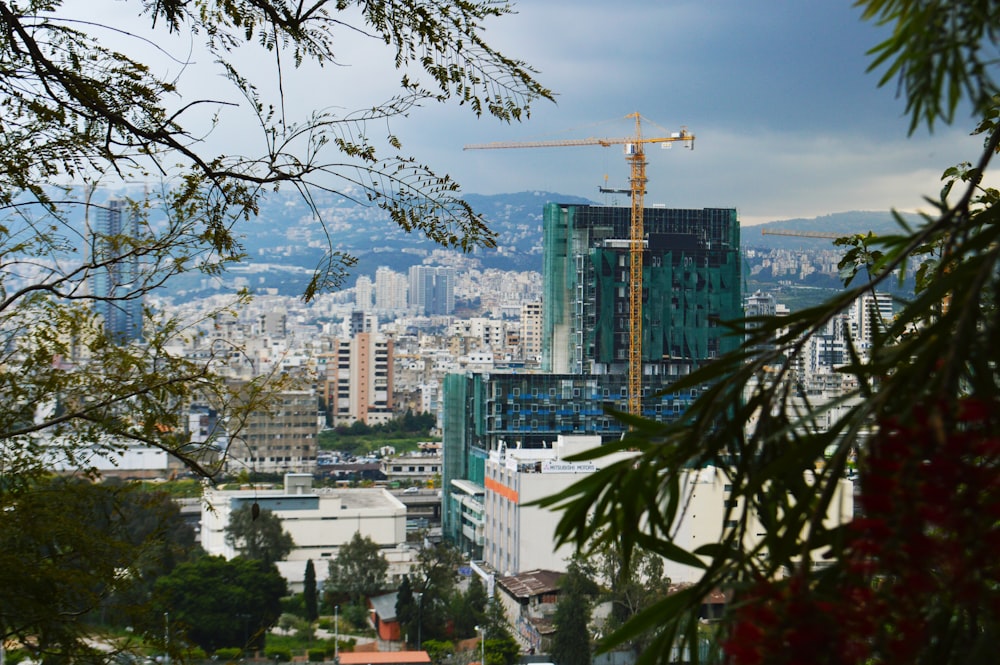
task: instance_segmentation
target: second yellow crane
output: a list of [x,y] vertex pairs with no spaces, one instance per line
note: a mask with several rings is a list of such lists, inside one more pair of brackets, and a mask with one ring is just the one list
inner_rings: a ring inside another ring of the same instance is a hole
[[626,158],[630,168],[631,217],[629,260],[629,318],[628,377],[628,412],[633,415],[641,415],[642,378],[642,303],[643,285],[642,262],[645,240],[643,213],[647,180],[646,175],[646,162],[644,146],[648,144],[682,142],[693,149],[695,136],[682,127],[680,131],[669,136],[643,137],[640,113],[632,113],[625,117],[635,120],[635,135],[622,138],[592,138],[523,142],[500,142],[465,145],[464,149],[486,149],[587,146],[596,145],[607,147],[614,145],[623,145]]

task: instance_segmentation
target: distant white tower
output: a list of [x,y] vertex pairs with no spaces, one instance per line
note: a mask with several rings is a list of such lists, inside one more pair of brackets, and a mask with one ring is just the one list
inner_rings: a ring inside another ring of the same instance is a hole
[[862,295],[855,300],[851,308],[850,317],[852,335],[858,347],[865,352],[871,347],[876,332],[884,331],[893,318],[894,314],[892,295],[885,293],[876,292]]
[[376,270],[375,285],[375,305],[379,310],[391,312],[404,312],[407,306],[408,284],[407,277],[386,267],[381,267]]
[[372,309],[373,305],[374,288],[371,279],[366,276],[358,276],[355,288],[355,301],[356,307],[362,311],[368,311]]

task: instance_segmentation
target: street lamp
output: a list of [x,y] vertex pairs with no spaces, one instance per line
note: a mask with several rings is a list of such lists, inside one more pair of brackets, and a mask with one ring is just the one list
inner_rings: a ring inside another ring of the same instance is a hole
[[334,657],[334,662],[339,664],[339,605],[335,605],[335,634]]
[[417,599],[418,603],[418,643],[417,645],[419,651],[422,647],[422,600],[423,592],[416,592],[415,595]]
[[475,629],[480,634],[481,652],[481,665],[485,665],[485,628],[476,624]]

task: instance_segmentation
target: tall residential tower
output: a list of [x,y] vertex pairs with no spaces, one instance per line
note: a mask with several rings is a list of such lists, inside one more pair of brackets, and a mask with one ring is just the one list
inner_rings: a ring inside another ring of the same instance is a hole
[[105,333],[116,342],[122,344],[143,339],[143,294],[141,290],[139,257],[128,254],[129,246],[128,239],[136,239],[139,235],[139,215],[126,200],[111,199],[96,214],[96,223],[89,238],[91,258],[99,266],[91,276],[90,281],[91,294],[95,299],[95,309],[103,318]]

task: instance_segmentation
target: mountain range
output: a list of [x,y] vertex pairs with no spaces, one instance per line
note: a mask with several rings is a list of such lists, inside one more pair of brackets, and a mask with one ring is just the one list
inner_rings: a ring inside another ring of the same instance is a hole
[[[363,207],[343,198],[317,199],[326,228],[315,220],[297,194],[278,193],[268,197],[258,218],[244,226],[243,241],[251,260],[269,263],[292,264],[309,268],[316,265],[326,245],[327,234],[336,239],[334,246],[359,258],[353,273],[371,275],[382,265],[403,273],[412,265],[421,263],[441,248],[416,233],[407,233],[392,224],[379,209]],[[531,191],[496,195],[467,194],[465,198],[497,234],[498,249],[477,251],[474,256],[482,268],[542,271],[542,221],[544,205],[548,202],[587,204],[601,204],[582,197],[542,191]],[[853,211],[837,213],[815,218],[782,220],[742,228],[743,247],[783,249],[820,248],[831,240],[761,234],[762,229],[851,234],[872,231],[880,235],[899,230],[889,211]]]
[[[346,196],[319,192],[313,199],[323,219],[321,224],[297,192],[275,192],[263,199],[258,217],[240,223],[239,234],[248,259],[238,272],[253,274],[249,287],[265,287],[287,295],[301,294],[312,271],[319,265],[330,247],[358,257],[345,286],[351,286],[359,275],[373,276],[380,266],[404,273],[414,264],[457,262],[455,255],[416,233],[407,233],[392,223],[384,212],[374,207],[361,205]],[[542,221],[544,204],[552,202],[602,205],[598,202],[578,196],[542,191],[531,191],[493,195],[466,194],[464,199],[483,216],[497,236],[497,249],[473,251],[470,265],[477,268],[540,272],[542,268]],[[741,229],[744,248],[806,250],[832,249],[830,239],[761,234],[761,230],[850,234],[872,231],[882,235],[899,229],[889,211],[851,211],[814,218],[775,221]],[[187,275],[172,281],[168,289],[175,294],[190,297],[206,294],[218,288],[198,275]],[[111,196],[120,196],[135,192],[108,190],[98,192],[93,200],[99,203]]]

